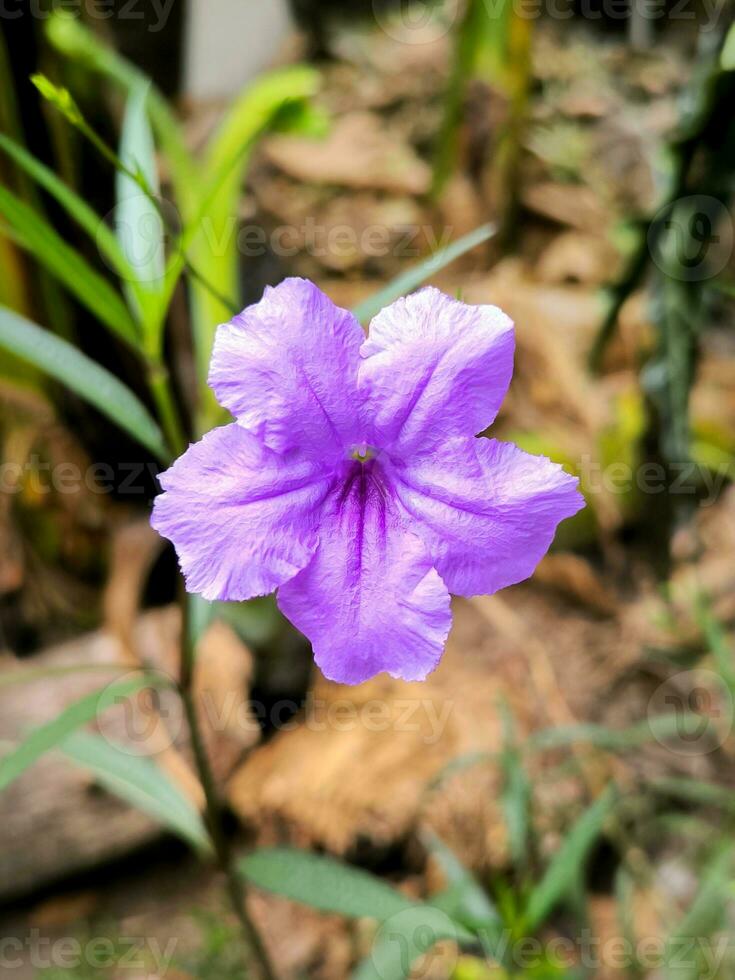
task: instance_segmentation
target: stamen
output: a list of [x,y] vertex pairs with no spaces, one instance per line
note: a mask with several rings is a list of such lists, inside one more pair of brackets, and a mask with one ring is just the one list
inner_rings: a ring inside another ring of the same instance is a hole
[[375,457],[376,453],[374,449],[366,444],[362,443],[352,449],[350,456],[353,459],[359,462],[364,463]]

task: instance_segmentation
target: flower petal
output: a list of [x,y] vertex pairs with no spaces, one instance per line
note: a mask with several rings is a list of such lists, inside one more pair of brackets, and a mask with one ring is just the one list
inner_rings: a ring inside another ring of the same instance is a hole
[[405,680],[421,680],[438,664],[451,623],[448,591],[433,566],[422,541],[397,522],[394,504],[376,466],[356,464],[349,466],[341,489],[331,496],[329,507],[323,512],[318,550],[309,566],[277,591],[280,610],[312,641],[316,662],[326,677],[341,683],[357,684],[383,671]]
[[367,440],[385,449],[394,449],[403,456],[441,443],[452,436],[477,434],[494,420],[509,385],[513,366],[514,338],[512,321],[497,307],[467,305],[452,299],[432,286],[390,304],[371,323],[369,337],[362,347],[359,381],[365,404],[366,418],[370,419],[373,429]]
[[280,455],[261,445],[256,437],[234,423],[210,431],[201,441],[191,446],[158,480],[166,492],[156,498],[151,522],[153,527],[175,544],[188,592],[201,593],[206,599],[241,600],[271,592],[307,565],[318,544],[314,530],[321,505],[334,479],[307,457],[297,452]]
[[577,490],[578,480],[545,457],[527,454],[514,445],[486,438],[453,439],[444,446],[440,457],[430,456],[390,466],[395,494],[406,516],[413,520],[413,530],[425,539],[437,569],[451,592],[464,595],[489,594],[529,577],[550,546],[558,524],[584,507],[584,499]]
[[217,330],[208,381],[221,404],[232,412],[242,426],[259,435],[268,446],[279,451],[297,446],[323,459],[328,455],[343,456],[344,449],[361,440],[357,430],[357,373],[360,346],[364,340],[364,332],[352,314],[335,306],[321,290],[306,280],[290,277],[274,288],[267,288],[260,302],[248,307]]

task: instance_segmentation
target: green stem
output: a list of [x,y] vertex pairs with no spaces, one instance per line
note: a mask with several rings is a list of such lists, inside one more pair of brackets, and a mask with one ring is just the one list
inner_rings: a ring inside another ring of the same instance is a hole
[[720,44],[709,55],[708,62],[700,70],[704,78],[696,74],[688,92],[688,105],[693,104],[695,109],[688,108],[691,117],[682,126],[683,132],[670,143],[669,150],[672,160],[672,172],[668,192],[658,205],[655,214],[640,222],[637,242],[618,281],[607,291],[609,303],[605,316],[600,326],[589,356],[589,367],[599,373],[606,349],[615,332],[621,310],[626,301],[642,282],[649,267],[652,253],[665,229],[665,222],[660,220],[660,215],[673,207],[680,198],[694,191],[688,186],[693,163],[699,148],[704,145],[706,135],[717,122],[732,97],[731,90],[720,91],[719,83],[726,73],[722,69],[719,54]]
[[170,449],[176,458],[186,450],[188,443],[172,391],[168,369],[161,362],[150,362],[148,369],[148,385],[156,407],[158,415]]
[[278,980],[278,976],[258,931],[247,910],[245,888],[233,862],[230,843],[222,825],[222,807],[200,729],[193,692],[194,649],[188,614],[188,597],[184,594],[182,605],[182,624],[180,692],[190,732],[195,764],[205,797],[205,819],[214,848],[217,861],[225,878],[228,896],[241,927],[248,946],[257,960],[263,980]]

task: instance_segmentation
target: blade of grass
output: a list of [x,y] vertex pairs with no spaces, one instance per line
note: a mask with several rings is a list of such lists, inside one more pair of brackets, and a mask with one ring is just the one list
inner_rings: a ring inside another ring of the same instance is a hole
[[96,718],[99,713],[157,681],[144,673],[137,677],[113,682],[71,704],[50,721],[36,728],[10,753],[0,760],[0,792],[6,788],[44,754],[57,746],[73,731]]
[[[151,85],[150,79],[131,62],[125,59],[83,24],[77,15],[56,11],[45,22],[46,35],[51,45],[76,64],[102,75],[127,92],[139,85]],[[185,219],[195,210],[196,191],[201,181],[201,173],[186,146],[180,126],[163,95],[155,86],[150,86],[148,98],[148,107],[153,126],[169,165],[177,202]]]
[[670,776],[653,780],[649,785],[650,789],[655,792],[701,806],[717,806],[729,812],[735,812],[735,790],[693,778]]
[[701,886],[690,907],[666,942],[664,961],[666,980],[695,980],[708,975],[702,958],[703,947],[710,938],[724,926],[728,904],[727,899],[733,888],[733,858],[735,854],[735,845],[726,840],[716,848],[703,873]]
[[333,858],[289,848],[271,848],[256,851],[242,859],[237,867],[250,884],[326,912],[331,912],[350,917],[370,917],[383,921],[403,911],[417,907],[418,903],[411,901],[376,877]]
[[[158,354],[160,347],[160,331],[163,320],[156,316],[159,297],[164,287],[164,223],[153,201],[126,172],[116,170],[116,204],[115,217],[116,233],[120,248],[133,270],[133,283],[137,283],[137,289],[127,284],[128,302],[140,304],[145,346],[149,352]],[[155,198],[161,197],[153,138],[147,118],[146,105],[149,87],[141,84],[132,87],[126,108],[118,156],[129,170],[142,176],[145,184]]]
[[76,764],[92,772],[98,783],[175,833],[201,853],[211,853],[211,848],[201,815],[193,804],[150,757],[132,755],[98,735],[87,732],[76,732],[64,740],[60,747],[66,756]]
[[[296,65],[271,72],[247,87],[235,101],[212,140],[207,153],[204,168],[208,176],[201,196],[211,198],[201,221],[207,225],[207,233],[195,237],[190,252],[191,261],[214,290],[204,289],[196,282],[191,283],[192,317],[200,403],[205,416],[202,424],[206,428],[218,418],[221,412],[206,381],[216,327],[234,314],[214,293],[234,301],[238,311],[241,306],[237,225],[233,223],[242,189],[242,176],[256,141],[266,132],[277,127],[287,109],[303,103],[315,94],[320,84],[320,75],[311,67]],[[216,193],[209,193],[215,187]]]
[[501,716],[503,724],[503,749],[500,756],[500,764],[503,775],[501,802],[509,837],[510,854],[516,866],[521,869],[527,866],[529,858],[531,785],[526,772],[522,755],[517,746],[514,720],[509,706],[504,699],[501,703]]
[[137,327],[122,299],[104,278],[91,268],[87,262],[56,233],[52,227],[31,208],[5,188],[0,185],[0,213],[5,219],[18,243],[35,257],[38,262],[58,279],[86,308],[119,337],[134,348],[138,348]]
[[463,236],[406,272],[398,276],[385,287],[353,308],[353,313],[361,323],[366,324],[383,308],[398,298],[415,290],[427,280],[441,271],[452,262],[467,252],[492,238],[497,233],[493,224],[485,224]]
[[561,901],[565,899],[575,887],[590,851],[598,839],[605,821],[617,799],[615,788],[610,785],[578,819],[572,827],[554,856],[541,880],[532,890],[525,910],[524,923],[529,934],[535,933]]
[[724,628],[714,615],[705,597],[701,594],[697,600],[695,609],[698,621],[718,669],[720,675],[729,692],[731,699],[735,699],[735,655],[728,642]]
[[134,280],[134,273],[119,246],[114,234],[95,211],[73,190],[52,171],[22,147],[4,134],[0,133],[0,148],[40,186],[52,196],[64,209],[67,213],[95,242],[104,259],[109,263],[117,274],[127,280]]
[[[454,919],[473,929],[482,928],[487,932],[492,930],[494,936],[499,940],[503,925],[499,915],[489,896],[480,886],[473,875],[461,862],[450,848],[430,830],[421,835],[422,841],[438,863],[447,882],[448,889],[434,898],[435,902]],[[437,901],[442,896],[442,902]]]
[[528,741],[528,746],[534,750],[541,750],[567,746],[579,742],[587,742],[601,748],[616,752],[630,750],[654,740],[664,740],[668,738],[680,738],[689,733],[702,733],[703,716],[691,712],[679,714],[664,714],[656,716],[622,730],[616,730],[592,723],[558,727],[542,730],[532,735]]
[[64,340],[56,336],[9,309],[0,307],[0,347],[30,363],[66,386],[93,405],[122,429],[130,434],[162,461],[171,459],[160,429],[145,407],[133,393],[111,373]]

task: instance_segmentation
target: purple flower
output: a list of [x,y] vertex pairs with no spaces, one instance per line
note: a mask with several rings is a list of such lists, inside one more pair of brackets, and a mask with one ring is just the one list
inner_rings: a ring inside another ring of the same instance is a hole
[[263,299],[217,329],[209,381],[218,399],[237,420],[214,430],[192,446],[159,478],[165,492],[156,499],[151,523],[175,545],[188,590],[211,600],[243,600],[278,589],[278,603],[285,616],[312,641],[316,662],[328,678],[354,685],[382,671],[407,680],[423,679],[439,662],[451,623],[449,594],[488,594],[529,577],[551,544],[558,523],[583,507],[576,480],[546,458],[529,455],[512,444],[475,436],[495,418],[512,376],[514,342],[512,321],[495,306],[467,306],[430,287],[392,304],[373,319],[368,340],[353,315],[335,306],[314,284],[294,277],[265,292]]

